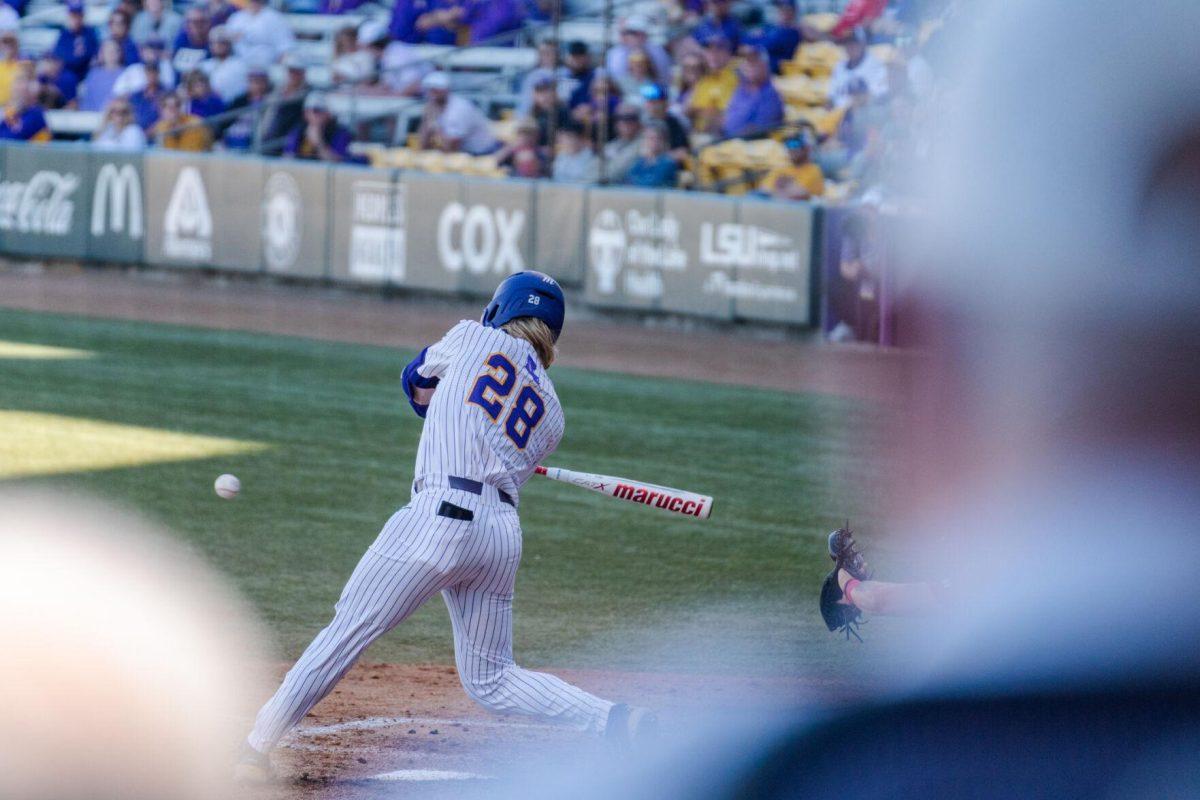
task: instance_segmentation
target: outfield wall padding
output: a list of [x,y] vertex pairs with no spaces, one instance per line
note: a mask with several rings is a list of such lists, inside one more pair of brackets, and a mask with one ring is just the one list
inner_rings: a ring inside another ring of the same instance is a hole
[[522,269],[541,269],[582,292],[585,303],[598,307],[675,313],[721,320],[739,319],[813,325],[816,214],[813,205],[691,193],[477,178],[219,154],[183,154],[156,149],[140,154],[104,152],[83,146],[6,144],[0,150],[0,253],[136,263],[175,268],[214,268],[486,297],[504,276]]

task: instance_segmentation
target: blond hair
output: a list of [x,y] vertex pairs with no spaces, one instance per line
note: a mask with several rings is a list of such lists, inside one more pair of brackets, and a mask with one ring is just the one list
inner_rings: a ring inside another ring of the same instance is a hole
[[533,317],[518,317],[502,325],[501,329],[513,336],[524,340],[530,343],[536,352],[544,368],[549,368],[555,360],[557,352],[553,334],[549,327],[541,320]]

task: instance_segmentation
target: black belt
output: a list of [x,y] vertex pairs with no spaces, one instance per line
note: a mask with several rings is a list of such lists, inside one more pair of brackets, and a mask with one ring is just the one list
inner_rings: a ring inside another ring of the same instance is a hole
[[[484,485],[482,482],[457,476],[447,476],[449,485],[452,488],[468,492],[477,495],[482,495]],[[514,499],[506,492],[496,487],[496,490],[500,501],[514,507],[516,506]]]

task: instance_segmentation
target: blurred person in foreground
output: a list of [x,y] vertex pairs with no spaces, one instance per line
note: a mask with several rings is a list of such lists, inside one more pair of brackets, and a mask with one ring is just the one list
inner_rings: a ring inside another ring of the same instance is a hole
[[825,192],[824,178],[821,168],[810,160],[811,153],[814,142],[811,133],[805,131],[787,138],[784,143],[790,163],[787,167],[777,167],[768,172],[759,185],[759,190],[764,192],[777,199],[800,201],[819,197]]
[[761,137],[782,125],[784,118],[783,100],[771,81],[768,58],[766,52],[759,47],[745,46],[740,51],[742,58],[738,69],[740,80],[724,111],[721,126],[721,133],[727,137]]
[[206,152],[212,148],[212,133],[200,117],[184,112],[184,102],[178,93],[168,93],[159,99],[159,119],[149,131],[149,137],[157,146],[167,149],[188,152]]
[[100,150],[135,152],[143,150],[147,143],[145,132],[137,123],[134,117],[133,107],[128,98],[117,97],[105,108],[99,128],[93,135],[91,141],[94,148]]
[[349,130],[339,124],[329,108],[327,99],[323,92],[311,92],[304,101],[304,119],[290,133],[283,148],[283,155],[290,158],[337,163],[347,162],[358,163],[362,162],[349,152],[353,138]]
[[418,131],[418,138],[421,149],[436,149],[445,152],[464,152],[474,156],[492,153],[501,145],[491,131],[490,123],[486,116],[473,102],[452,92],[449,74],[439,71],[429,73],[421,82],[426,101]]
[[37,80],[20,74],[14,81],[10,100],[4,108],[0,123],[0,140],[46,142],[51,139],[51,132],[47,124],[43,108],[39,102],[40,85]]
[[[908,267],[897,272],[906,297],[897,310],[918,349],[892,440],[879,448],[893,484],[879,510],[892,529],[887,549],[908,551],[923,573],[960,580],[959,602],[947,603],[933,623],[888,627],[894,636],[867,657],[885,683],[872,697],[832,711],[795,710],[789,722],[733,730],[720,718],[709,736],[648,767],[619,776],[574,766],[563,784],[535,796],[605,797],[936,798],[971,800],[1144,800],[1200,796],[1200,580],[1200,315],[1200,225],[1200,93],[1179,90],[1200,76],[1200,50],[1192,46],[1200,5],[1150,0],[1130,26],[1125,3],[1102,1],[1081,17],[1075,4],[1006,0],[973,6],[934,162],[923,176],[921,213],[902,226]],[[847,779],[849,763],[871,765]]]
[[679,165],[668,153],[668,136],[665,126],[656,122],[651,122],[645,126],[641,139],[641,150],[637,158],[630,167],[626,177],[626,184],[647,188],[676,188]]

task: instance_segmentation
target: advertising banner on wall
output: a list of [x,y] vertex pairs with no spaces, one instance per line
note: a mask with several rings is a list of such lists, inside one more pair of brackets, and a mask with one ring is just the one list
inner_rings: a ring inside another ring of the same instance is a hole
[[438,254],[441,267],[459,275],[459,289],[471,294],[490,297],[499,283],[508,275],[531,268],[533,264],[533,183],[526,181],[477,180],[465,182],[464,201],[443,208],[438,221]]
[[60,257],[81,257],[85,255],[90,199],[87,189],[88,159],[86,150],[76,148],[9,146],[0,155],[0,246],[11,253]]
[[663,194],[663,218],[679,229],[679,243],[686,255],[685,268],[662,271],[663,294],[660,306],[661,310],[729,320],[733,314],[733,298],[729,295],[723,275],[733,276],[738,254],[730,252],[722,246],[732,229],[736,229],[737,203],[724,198],[686,193]]
[[659,194],[651,191],[594,189],[588,191],[586,206],[585,252],[587,269],[585,284],[585,297],[589,303],[603,307],[659,309],[664,289],[662,272],[686,270],[687,254],[683,247],[678,219],[661,213]]
[[538,270],[546,273],[568,286],[582,286],[584,274],[584,258],[583,254],[585,186],[552,183],[543,181],[536,184],[534,205],[535,213],[535,231],[534,262]]
[[210,161],[204,157],[178,155],[155,151],[144,156],[144,180],[148,213],[145,258],[148,263],[167,266],[210,266],[213,262],[217,232],[213,214],[212,180],[210,176]]
[[710,262],[730,265],[733,270],[714,272],[710,277],[713,290],[725,292],[734,302],[735,317],[739,318],[807,325],[811,320],[813,207],[806,203],[785,203],[745,199],[740,202],[737,226],[713,225],[702,246],[707,249]]
[[326,276],[329,267],[328,245],[331,238],[328,190],[330,168],[322,164],[273,160],[267,162],[263,171],[261,226],[262,261],[266,271],[276,274],[316,277]]
[[[455,176],[444,176],[406,172],[400,177],[405,186],[408,228],[407,256],[410,267],[405,285],[417,288],[457,292],[461,281],[460,274],[465,267],[465,256],[463,249],[463,233],[466,221],[465,193],[462,178]],[[460,265],[458,270],[452,270],[443,265],[443,257]]]
[[88,184],[84,190],[90,194],[90,208],[88,222],[87,256],[95,260],[126,263],[138,263],[143,261],[147,224],[147,206],[143,178],[143,159],[141,154],[125,154],[113,152],[94,151],[89,158]]
[[343,280],[375,284],[403,284],[407,282],[406,237],[408,232],[405,186],[397,182],[395,172],[391,170],[373,170],[350,166],[332,168],[330,181],[332,201],[329,211],[332,233],[329,259],[333,277]]
[[258,158],[233,156],[220,156],[211,159],[209,170],[211,185],[210,197],[215,229],[218,235],[214,239],[213,265],[225,269],[244,271],[258,271],[262,269],[262,225],[261,221],[262,195],[262,176],[266,161]]

